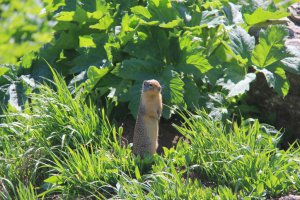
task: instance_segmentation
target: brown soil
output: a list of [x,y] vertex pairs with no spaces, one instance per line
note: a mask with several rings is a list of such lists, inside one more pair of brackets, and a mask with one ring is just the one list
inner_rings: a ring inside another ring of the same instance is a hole
[[300,138],[300,84],[298,75],[287,74],[290,82],[290,90],[288,94],[285,98],[279,96],[266,84],[265,78],[262,74],[258,74],[256,82],[252,84],[251,88],[248,94],[247,103],[251,105],[255,105],[259,110],[257,117],[261,119],[261,121],[271,124],[275,125],[275,127],[285,133],[284,135],[283,148],[288,148],[289,144],[295,140]]

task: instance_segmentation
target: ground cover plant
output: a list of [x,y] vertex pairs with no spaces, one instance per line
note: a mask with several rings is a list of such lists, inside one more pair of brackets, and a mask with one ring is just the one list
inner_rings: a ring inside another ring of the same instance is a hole
[[1,159],[0,163],[1,185],[1,196],[5,199],[23,199],[50,198],[67,199],[80,198],[103,199],[107,198],[144,199],[219,199],[254,198],[275,197],[299,190],[300,182],[299,150],[295,144],[285,151],[277,148],[281,133],[268,125],[261,124],[256,120],[243,120],[239,126],[236,122],[227,122],[215,121],[203,111],[199,110],[193,114],[189,113],[181,114],[184,122],[176,128],[190,141],[180,140],[176,146],[170,149],[164,148],[164,154],[141,159],[132,154],[130,146],[122,146],[121,139],[122,130],[109,123],[104,112],[99,112],[91,105],[86,104],[82,96],[73,98],[67,86],[62,78],[55,75],[54,89],[47,85],[39,85],[39,94],[32,94],[33,103],[31,108],[22,112],[10,112],[1,116]]
[[[193,199],[253,199],[276,198],[290,194],[298,194],[300,187],[300,163],[298,142],[293,143],[285,151],[278,147],[284,131],[254,119],[242,117],[254,109],[243,102],[252,83],[256,81],[258,74],[263,75],[269,87],[282,97],[286,96],[290,88],[287,73],[299,74],[300,60],[294,49],[288,48],[283,44],[290,33],[284,23],[277,21],[289,15],[285,8],[295,1],[237,1],[233,0],[211,1],[132,0],[128,1],[110,0],[89,0],[83,1],[43,0],[31,7],[30,1],[0,1],[1,34],[0,45],[0,56],[0,195],[2,199]],[[132,154],[131,147],[122,137],[126,133],[117,121],[122,117],[136,117],[142,80],[152,78],[159,80],[163,87],[164,120],[172,118],[169,123],[177,122],[174,126],[183,137],[171,148],[163,147],[163,153],[142,159]]]

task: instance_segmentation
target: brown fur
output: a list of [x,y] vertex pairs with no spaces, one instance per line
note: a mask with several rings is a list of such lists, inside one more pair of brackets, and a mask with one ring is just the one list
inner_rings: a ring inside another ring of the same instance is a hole
[[153,88],[146,91],[142,91],[140,103],[135,127],[134,131],[133,146],[133,152],[137,155],[145,156],[144,154],[148,153],[152,156],[156,152],[158,145],[158,139],[159,121],[162,110],[162,97],[160,91],[161,91],[161,87],[158,81],[154,80],[150,80],[146,83],[151,83]]

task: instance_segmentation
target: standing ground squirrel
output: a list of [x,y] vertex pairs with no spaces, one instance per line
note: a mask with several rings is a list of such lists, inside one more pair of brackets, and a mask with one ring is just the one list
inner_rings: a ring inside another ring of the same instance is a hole
[[145,153],[152,155],[156,152],[158,145],[158,140],[159,120],[161,115],[162,109],[162,104],[161,87],[158,81],[154,80],[147,80],[143,82],[141,98],[135,126],[134,131],[133,146],[133,150],[134,154],[144,156]]

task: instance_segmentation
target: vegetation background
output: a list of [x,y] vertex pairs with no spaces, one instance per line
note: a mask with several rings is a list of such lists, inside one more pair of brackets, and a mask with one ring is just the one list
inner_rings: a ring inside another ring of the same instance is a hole
[[[296,14],[287,8],[296,1],[219,0],[213,1],[191,0],[187,1],[157,0],[100,0],[71,1],[59,0],[0,0],[0,96],[1,100],[0,119],[0,196],[4,199],[104,199],[108,198],[141,199],[248,199],[274,198],[299,193],[300,183],[299,148],[297,143],[299,108],[294,100],[299,98],[300,49],[287,41],[296,35],[291,26],[298,27],[286,17]],[[127,118],[132,123],[137,113],[142,80],[156,78],[163,86],[163,96],[164,106],[162,123],[173,124],[180,139],[171,148],[163,147],[161,153],[142,159],[132,155],[130,144],[123,139],[130,137],[125,126],[118,126]]]

